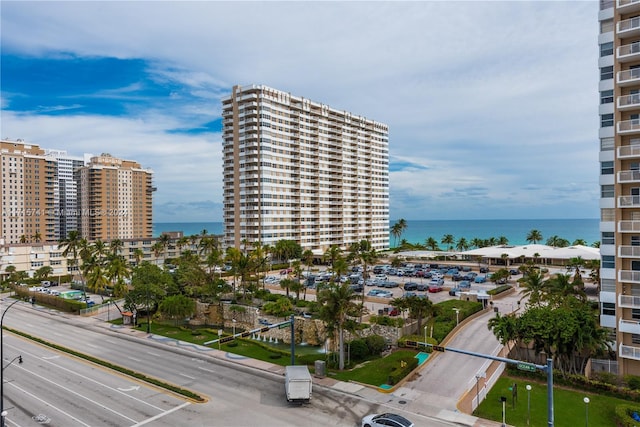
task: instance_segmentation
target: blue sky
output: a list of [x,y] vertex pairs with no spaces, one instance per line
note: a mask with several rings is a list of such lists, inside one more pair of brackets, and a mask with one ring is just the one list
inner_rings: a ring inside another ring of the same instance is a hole
[[264,84],[390,125],[390,217],[398,219],[598,218],[598,133],[597,2],[215,2],[57,2],[1,1],[0,6],[1,66],[0,135],[75,154],[108,152],[118,157],[136,160],[155,171],[154,221],[222,221],[221,100],[235,84]]

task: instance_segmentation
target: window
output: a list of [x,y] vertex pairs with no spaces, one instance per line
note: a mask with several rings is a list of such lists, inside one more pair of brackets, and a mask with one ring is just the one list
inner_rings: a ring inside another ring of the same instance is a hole
[[607,137],[609,138],[602,138],[600,142],[600,150],[603,151],[609,151],[613,150],[615,146],[615,143],[614,138]]
[[614,174],[614,166],[613,161],[603,161],[605,162],[601,162],[601,174],[604,175],[609,175]]
[[614,30],[614,26],[613,19],[607,19],[600,22],[600,33],[602,34],[606,33],[611,32]]
[[600,45],[600,57],[609,56],[609,55],[613,55],[613,51],[614,45],[613,47],[613,42],[607,42]]
[[601,188],[601,198],[613,198],[614,196],[614,186],[612,185],[602,185]]
[[601,75],[600,76],[600,80],[606,80],[613,79],[613,66],[604,66],[606,67],[601,67],[600,70]]
[[604,303],[603,301],[602,306],[602,315],[608,315],[615,316],[615,303]]
[[604,245],[611,245],[615,244],[614,233],[612,232],[602,232],[601,235],[601,244]]
[[601,115],[601,127],[612,127],[614,124],[614,116],[611,112],[611,114],[605,114]]
[[601,221],[606,222],[611,221],[615,221],[615,209],[608,208],[605,208],[601,209]]
[[602,268],[615,268],[615,257],[613,256],[606,255],[602,255],[602,265],[601,263]]
[[611,279],[601,279],[601,291],[604,292],[615,292],[616,290],[615,280]]
[[606,90],[600,92],[600,103],[602,104],[613,103],[614,99],[613,94],[613,90]]

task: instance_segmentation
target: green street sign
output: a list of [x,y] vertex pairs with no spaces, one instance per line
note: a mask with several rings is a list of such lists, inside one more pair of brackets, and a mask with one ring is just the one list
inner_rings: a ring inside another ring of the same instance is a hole
[[289,327],[290,327],[290,322],[286,323],[284,323],[279,325],[278,327],[279,329],[283,329]]
[[532,364],[526,363],[517,363],[517,369],[519,370],[531,372],[536,372],[537,370],[536,366]]

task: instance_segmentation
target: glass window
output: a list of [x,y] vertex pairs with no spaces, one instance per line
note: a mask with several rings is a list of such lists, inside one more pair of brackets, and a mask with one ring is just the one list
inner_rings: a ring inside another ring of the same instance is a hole
[[614,26],[613,19],[607,19],[600,22],[600,33],[603,34],[608,32],[612,32],[614,30]]
[[615,244],[614,236],[614,232],[602,232],[601,235],[601,244],[606,245],[611,245]]
[[601,291],[604,292],[614,292],[616,291],[615,280],[611,279],[601,279]]
[[609,151],[614,149],[615,143],[614,138],[609,137],[607,138],[602,138],[600,142],[600,150],[603,151]]
[[602,305],[602,314],[604,315],[608,315],[615,316],[615,303],[609,303],[603,302]]
[[613,95],[613,90],[606,90],[600,92],[600,103],[602,104],[613,103],[614,98]]
[[613,8],[614,4],[614,0],[600,0],[600,10],[607,10],[605,9]]
[[601,75],[600,76],[600,80],[604,80],[613,79],[613,66],[604,66],[606,67],[601,67],[600,70]]
[[605,208],[601,209],[601,221],[606,222],[611,221],[615,221],[615,209],[608,208]]
[[601,188],[601,198],[613,198],[614,196],[614,186],[612,185],[602,185]]
[[614,123],[614,116],[611,112],[611,114],[605,114],[601,115],[601,127],[612,127]]
[[614,166],[613,161],[603,161],[605,162],[601,162],[601,174],[604,175],[609,175],[614,174]]
[[600,57],[609,56],[609,55],[613,55],[614,47],[613,42],[607,42],[600,45]]
[[601,263],[602,268],[615,268],[615,257],[613,256],[606,255],[602,255],[602,265]]

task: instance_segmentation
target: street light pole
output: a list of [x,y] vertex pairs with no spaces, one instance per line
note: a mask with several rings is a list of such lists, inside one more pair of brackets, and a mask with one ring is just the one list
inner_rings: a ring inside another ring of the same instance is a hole
[[427,340],[427,333],[428,325],[425,325],[424,328],[425,339],[424,340],[426,346]]
[[526,388],[528,396],[527,405],[527,426],[531,425],[530,424],[530,392],[532,388],[532,386],[528,384],[527,383]]
[[588,405],[590,401],[591,400],[587,397],[584,397],[583,402],[584,400],[585,406],[585,426],[588,427]]
[[[4,373],[4,366],[0,371],[0,414],[2,414],[0,417],[0,427],[5,427],[5,422],[6,412],[4,409],[4,392],[3,388],[4,380],[3,371]],[[0,319],[0,363],[4,364],[3,343],[3,323],[4,317],[7,311],[15,304],[20,300],[17,300],[12,303],[4,310]]]

